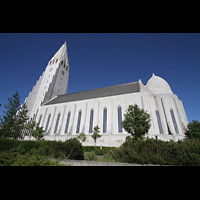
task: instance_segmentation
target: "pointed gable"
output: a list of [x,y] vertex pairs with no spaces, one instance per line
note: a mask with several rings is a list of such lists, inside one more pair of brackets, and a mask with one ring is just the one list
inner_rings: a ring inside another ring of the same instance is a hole
[[51,59],[50,58],[49,64],[54,64],[54,62],[58,63],[57,62],[62,60],[64,59],[67,65],[69,65],[68,61],[67,48],[66,41],[55,54]]

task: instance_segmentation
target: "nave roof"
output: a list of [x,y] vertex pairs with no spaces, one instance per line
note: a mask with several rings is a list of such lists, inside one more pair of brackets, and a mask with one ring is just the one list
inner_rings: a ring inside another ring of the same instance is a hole
[[58,95],[58,96],[49,101],[45,104],[43,105],[48,105],[61,103],[77,101],[90,99],[106,97],[120,95],[124,94],[135,93],[140,91],[138,82],[133,82],[131,83],[113,86],[102,88],[84,91],[75,93],[71,93],[62,95]]

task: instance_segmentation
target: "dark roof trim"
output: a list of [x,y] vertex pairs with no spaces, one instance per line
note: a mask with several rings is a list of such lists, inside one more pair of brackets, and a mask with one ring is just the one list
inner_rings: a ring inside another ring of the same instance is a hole
[[90,90],[74,93],[59,95],[53,99],[47,102],[44,106],[47,105],[62,103],[69,102],[84,100],[89,99],[99,98],[113,96],[132,93],[139,92],[140,92],[139,84],[138,82],[135,82],[131,83],[120,85],[102,88]]

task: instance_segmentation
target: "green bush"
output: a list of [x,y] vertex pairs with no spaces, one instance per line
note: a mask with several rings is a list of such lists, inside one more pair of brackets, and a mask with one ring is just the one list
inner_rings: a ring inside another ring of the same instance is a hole
[[21,141],[14,139],[0,138],[0,151],[9,151],[9,150],[17,148]]
[[23,155],[15,152],[0,152],[0,166],[61,166],[59,165],[63,166],[62,164],[58,164],[58,161],[52,161],[48,159],[47,160],[44,156],[36,155],[31,155],[27,154]]
[[125,142],[118,148],[110,152],[110,156],[117,161],[121,162],[125,162],[143,164],[148,164],[171,165],[200,165],[200,140],[186,140],[177,142],[171,141],[166,142],[164,141],[151,139],[141,140],[140,139],[136,141],[130,138]]
[[87,155],[86,160],[90,161],[94,160],[98,160],[96,154],[93,152],[91,152]]
[[96,146],[96,150],[95,150],[95,146],[83,146],[84,152],[90,152],[95,151],[96,156],[97,155],[104,155],[112,150],[116,148],[117,147],[102,147],[102,149],[100,149],[100,146]]
[[66,144],[62,147],[64,147],[63,149],[66,157],[70,159],[83,160],[84,158],[84,154],[82,145],[77,138],[74,138],[67,140],[63,143]]
[[76,138],[70,139],[64,142],[60,141],[43,141],[45,140],[39,141],[22,141],[13,139],[1,138],[0,139],[0,151],[7,152],[14,152],[18,153],[22,155],[28,154],[33,155],[39,155],[56,158],[61,158],[76,159],[80,159],[78,160],[84,159],[84,155],[83,148],[80,142]]

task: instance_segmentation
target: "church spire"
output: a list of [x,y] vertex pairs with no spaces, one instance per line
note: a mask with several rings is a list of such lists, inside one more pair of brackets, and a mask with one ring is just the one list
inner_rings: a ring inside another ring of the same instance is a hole
[[60,48],[50,60],[50,62],[54,60],[58,60],[61,61],[62,59],[66,59],[67,63],[68,63],[67,47],[66,42],[66,40],[64,43]]

